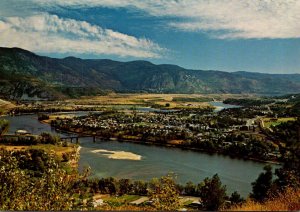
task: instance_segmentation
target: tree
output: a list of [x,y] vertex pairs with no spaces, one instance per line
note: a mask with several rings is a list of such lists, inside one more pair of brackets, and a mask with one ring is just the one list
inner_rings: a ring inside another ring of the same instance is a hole
[[130,192],[132,189],[132,185],[129,179],[120,179],[119,182],[119,192],[117,192],[121,195],[130,193]]
[[6,119],[1,119],[0,122],[0,135],[4,134],[8,131],[9,127],[9,121],[5,120]]
[[285,189],[289,187],[292,188],[292,187],[295,188],[300,187],[300,177],[295,170],[293,170],[282,168],[280,168],[275,170],[275,174],[277,177],[276,181],[275,179],[273,185],[274,186],[280,190],[281,192],[285,190]]
[[230,200],[232,204],[239,204],[245,201],[240,195],[237,191],[234,191],[231,195],[229,199]]
[[101,178],[98,183],[98,187],[101,193],[111,194],[115,194],[117,192],[117,188],[116,184],[117,184],[115,179],[111,177],[107,178]]
[[147,195],[147,183],[142,181],[134,181],[133,186],[132,184],[132,189],[131,193],[133,194],[140,195]]
[[48,144],[53,144],[55,145],[60,143],[61,141],[60,137],[57,135],[53,135],[47,132],[43,132],[43,134],[42,132],[40,136],[41,138],[41,143]]
[[286,154],[284,160],[284,165],[280,168],[275,170],[275,175],[278,177],[275,181],[274,179],[274,184],[282,191],[283,191],[288,187],[293,187],[295,188],[300,187],[300,143],[298,143],[289,148],[289,153]]
[[190,195],[192,196],[196,195],[196,186],[197,185],[193,184],[194,183],[190,181],[188,182],[187,182],[184,188],[184,191],[186,195]]
[[199,193],[203,205],[206,210],[214,211],[220,209],[223,204],[224,204],[226,197],[226,186],[223,186],[219,178],[218,174],[215,174],[211,179],[207,178],[206,177],[201,185],[200,183],[199,189]]
[[250,197],[256,200],[261,202],[262,201],[267,197],[268,193],[272,186],[272,177],[273,179],[272,167],[269,165],[268,165],[264,167],[264,172],[259,175],[255,182],[252,183],[252,192],[250,195]]
[[[16,152],[10,152],[4,149],[0,149],[0,206],[0,210],[27,210],[31,211],[46,210],[58,210],[58,211],[62,210],[83,209],[83,198],[78,197],[74,188],[74,184],[78,181],[81,181],[80,176],[76,175],[68,175],[65,170],[61,169],[53,157],[49,154],[49,158],[44,165],[45,168],[39,177],[31,177],[31,170],[20,167],[20,162],[16,156]],[[31,155],[27,152],[17,152],[23,157],[29,157],[24,161],[30,161]]]
[[149,192],[150,198],[153,202],[154,207],[158,210],[174,210],[178,209],[179,205],[179,193],[177,189],[176,190],[176,186],[173,175],[169,175],[162,177],[159,180],[154,178],[150,184],[150,190]]

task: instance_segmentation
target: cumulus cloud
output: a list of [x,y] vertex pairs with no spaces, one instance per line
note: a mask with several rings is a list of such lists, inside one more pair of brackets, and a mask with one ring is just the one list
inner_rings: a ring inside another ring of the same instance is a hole
[[63,6],[70,7],[123,7],[139,9],[153,16],[160,16],[179,17],[178,21],[170,22],[166,25],[185,31],[198,31],[207,32],[213,37],[221,39],[231,39],[240,38],[244,39],[257,38],[268,38],[272,39],[277,38],[300,38],[300,32],[299,22],[300,18],[300,0],[84,0],[67,0],[63,1],[57,0],[48,1],[38,0],[31,0],[38,4],[47,7]]
[[61,18],[55,15],[42,14],[25,17],[8,17],[0,19],[0,46],[11,47],[15,46],[37,52],[54,53],[103,54],[111,54],[121,56],[129,56],[141,58],[159,58],[164,50],[157,44],[145,38],[138,38],[108,29],[104,29],[99,26],[91,24],[87,22]]

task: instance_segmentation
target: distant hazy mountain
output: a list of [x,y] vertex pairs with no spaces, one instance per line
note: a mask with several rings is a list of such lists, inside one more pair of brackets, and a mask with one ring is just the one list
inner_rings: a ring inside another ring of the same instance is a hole
[[219,71],[190,70],[174,65],[156,65],[146,61],[121,62],[103,59],[83,59],[72,57],[61,59],[39,56],[31,52],[17,48],[0,48],[0,95],[12,98],[52,98],[93,94],[97,94],[109,90],[113,90],[119,92],[144,92],[167,93],[247,93],[270,94],[300,93],[300,74],[267,74],[244,72],[235,72],[231,73]]

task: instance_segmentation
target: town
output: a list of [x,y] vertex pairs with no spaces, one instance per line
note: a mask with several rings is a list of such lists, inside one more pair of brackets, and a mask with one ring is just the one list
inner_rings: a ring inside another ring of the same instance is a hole
[[235,157],[255,160],[280,162],[285,153],[285,147],[284,142],[272,134],[273,131],[271,122],[277,123],[296,120],[296,117],[291,114],[292,117],[280,117],[280,108],[283,107],[281,100],[277,105],[272,101],[267,104],[253,105],[227,109],[216,112],[212,107],[208,107],[155,110],[156,111],[143,110],[136,108],[126,109],[111,109],[99,110],[95,113],[91,112],[89,115],[71,118],[58,116],[51,121],[51,126],[58,130],[80,134],[97,136],[103,139],[112,140],[126,141],[175,147],[228,155]]

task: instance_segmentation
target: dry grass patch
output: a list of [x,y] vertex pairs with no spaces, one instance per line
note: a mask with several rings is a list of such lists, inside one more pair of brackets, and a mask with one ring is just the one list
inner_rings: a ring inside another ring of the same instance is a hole
[[[241,95],[223,94],[225,95],[215,94],[120,94],[112,93],[105,96],[95,96],[89,97],[91,96],[82,97],[78,99],[71,99],[66,102],[73,103],[80,105],[136,105],[140,105],[159,104],[164,105],[169,102],[172,107],[183,106],[178,104],[183,102],[178,102],[174,103],[173,100],[175,98],[179,99],[181,98],[185,98],[189,97],[190,99],[207,98],[212,98],[218,100],[235,97],[242,97]],[[199,104],[198,107],[203,105]]]
[[73,118],[76,116],[74,115],[70,115],[61,114],[57,115],[49,115],[49,119],[44,120],[41,122],[45,123],[50,124],[52,120],[56,120],[57,118],[62,119],[68,119]]
[[10,102],[0,99],[0,116],[1,114],[1,113],[7,111],[16,107],[15,105]]
[[179,145],[184,143],[184,140],[172,140],[167,142],[170,144],[175,145]]
[[62,159],[62,155],[65,153],[69,153],[74,152],[74,148],[76,148],[76,145],[70,143],[68,147],[64,147],[50,144],[42,144],[27,146],[21,146],[5,145],[1,144],[0,147],[1,148],[3,148],[9,151],[24,151],[30,149],[41,149],[47,152],[49,152],[54,151],[57,156],[61,159]]
[[287,191],[277,197],[271,198],[265,202],[261,203],[255,202],[251,200],[247,200],[243,205],[235,207],[229,209],[229,211],[299,211],[300,209],[300,189],[296,190],[291,189],[287,189]]

